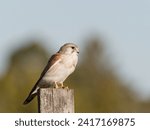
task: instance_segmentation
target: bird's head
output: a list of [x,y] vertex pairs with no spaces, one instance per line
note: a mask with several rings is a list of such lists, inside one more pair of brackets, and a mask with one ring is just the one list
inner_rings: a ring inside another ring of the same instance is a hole
[[73,43],[67,43],[63,45],[58,52],[62,54],[69,54],[67,55],[75,53],[78,54],[79,53],[79,49],[77,45]]

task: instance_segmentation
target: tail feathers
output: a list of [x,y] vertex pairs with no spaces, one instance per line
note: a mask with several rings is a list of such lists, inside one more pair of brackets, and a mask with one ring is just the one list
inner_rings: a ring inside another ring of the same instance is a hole
[[33,99],[37,94],[38,93],[33,93],[35,94],[30,94],[27,98],[23,103],[25,105],[32,101]]

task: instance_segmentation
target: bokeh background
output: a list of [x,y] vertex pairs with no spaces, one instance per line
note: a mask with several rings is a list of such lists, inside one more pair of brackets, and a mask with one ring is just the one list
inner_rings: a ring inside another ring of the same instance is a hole
[[21,0],[15,0],[11,1],[5,0],[0,0],[0,82],[0,112],[37,112],[37,101],[36,99],[27,106],[21,105],[40,75],[49,58],[53,53],[57,52],[60,46],[67,42],[72,42],[77,44],[80,48],[79,63],[76,70],[65,82],[66,85],[75,90],[75,111],[78,112],[150,112],[150,74],[149,70],[150,62],[149,58],[150,56],[150,16],[150,0],[126,0],[122,1],[118,0],[67,0]]

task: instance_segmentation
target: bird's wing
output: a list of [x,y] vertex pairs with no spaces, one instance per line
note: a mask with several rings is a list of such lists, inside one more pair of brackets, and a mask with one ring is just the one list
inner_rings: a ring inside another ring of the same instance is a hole
[[33,93],[37,88],[36,88],[40,81],[46,73],[52,66],[53,68],[53,64],[54,66],[56,62],[58,62],[61,57],[62,56],[58,53],[57,53],[53,55],[52,56],[49,60],[46,66],[40,76],[40,77],[32,89],[29,95]]
[[41,74],[40,78],[42,78],[49,69],[57,62],[58,62],[61,57],[62,56],[58,53],[57,53],[53,55],[52,56],[49,60],[48,63],[45,68]]
[[58,53],[57,53],[53,55],[49,60],[46,66],[40,76],[40,77],[34,86],[26,99],[23,104],[28,104],[37,94],[37,90],[40,88],[37,87],[40,81],[49,69],[50,69],[54,66],[55,66],[56,63],[60,61],[61,57],[62,56]]

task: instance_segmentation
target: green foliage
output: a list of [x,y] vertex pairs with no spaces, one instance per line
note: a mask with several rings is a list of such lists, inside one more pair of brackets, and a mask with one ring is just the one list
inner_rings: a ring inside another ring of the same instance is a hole
[[47,61],[47,54],[43,48],[36,43],[34,43],[34,42],[29,45],[31,46],[27,46],[24,48],[22,48],[12,54],[11,58],[10,59],[10,65],[6,73],[0,80],[1,87],[0,88],[0,112],[37,112],[36,104],[34,101],[33,103],[28,105],[29,106],[23,106],[22,104],[32,87],[38,78],[43,68]]
[[[75,104],[76,112],[150,112],[150,101],[139,101],[136,95],[133,91],[129,89],[131,86],[125,84],[118,78],[116,73],[111,64],[110,63],[112,62],[107,60],[110,58],[105,55],[106,48],[105,50],[103,43],[97,39],[92,39],[86,43],[84,54],[78,57],[82,59],[75,72],[69,77],[65,83],[68,86],[75,89]],[[13,53],[10,59],[10,64],[8,69],[6,73],[1,77],[0,82],[1,85],[0,90],[0,112],[37,112],[37,102],[35,98],[29,105],[24,106],[22,104],[25,99],[38,78],[43,69],[47,62],[49,56],[45,49],[41,47],[38,43],[33,42],[22,48]]]

